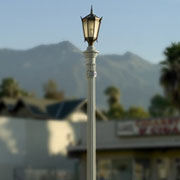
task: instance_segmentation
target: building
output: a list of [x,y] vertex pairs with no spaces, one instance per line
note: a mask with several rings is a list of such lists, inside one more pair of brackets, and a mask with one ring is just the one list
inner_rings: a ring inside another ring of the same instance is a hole
[[[97,179],[100,180],[170,180],[180,180],[180,119],[170,119],[165,119],[141,120],[121,121],[119,122],[115,121],[101,122],[97,122]],[[80,159],[79,170],[79,180],[83,180],[86,179],[86,142],[85,135],[81,135],[81,144],[73,145],[69,146],[68,151],[71,158],[75,157]],[[86,134],[85,128],[81,128],[83,129],[83,134]]]
[[[59,179],[72,180],[82,180],[86,179],[86,123],[87,115],[84,116],[86,108],[86,100],[81,100],[67,101],[62,103],[56,102],[44,102],[39,104],[39,100],[17,100],[4,99],[0,104],[0,179],[13,180],[44,180],[48,179],[55,180]],[[103,180],[179,180],[180,174],[180,118],[165,118],[163,119],[141,120],[111,121],[97,121],[97,180]]]
[[50,119],[45,121],[43,120],[27,118],[29,119],[22,118],[6,117],[0,117],[0,180],[49,180],[47,179],[56,180],[73,180],[76,174],[77,159],[69,159],[67,156],[67,148],[70,144],[74,145],[79,143],[82,127],[82,122],[76,123],[70,122],[67,120],[52,120]]
[[[67,147],[70,145],[80,144],[82,128],[85,128],[87,117],[86,110],[87,106],[87,102],[85,99],[73,100],[69,100],[60,102],[41,99],[34,99],[30,98],[16,99],[3,98],[0,102],[0,180],[49,180],[47,179],[55,180],[73,180],[76,175],[76,169],[78,160],[70,159],[67,156]],[[97,110],[95,114],[99,121],[107,119],[101,112]]]

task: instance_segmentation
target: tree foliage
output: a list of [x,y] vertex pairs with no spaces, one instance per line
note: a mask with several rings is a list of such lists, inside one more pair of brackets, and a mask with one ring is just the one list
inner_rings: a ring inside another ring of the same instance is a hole
[[148,112],[144,110],[144,108],[137,106],[131,106],[127,111],[126,115],[128,119],[141,119],[148,118],[149,117],[149,113]]
[[63,91],[59,91],[58,88],[57,83],[53,80],[48,80],[48,81],[44,86],[44,97],[47,99],[59,100],[60,101],[64,99],[64,93]]
[[149,108],[150,115],[153,117],[163,117],[172,116],[174,112],[174,109],[171,104],[169,100],[165,97],[161,95],[157,94],[158,95],[153,96],[151,99],[150,107]]
[[105,93],[108,97],[108,102],[109,106],[116,104],[118,104],[120,99],[120,92],[118,88],[114,86],[112,86],[108,87],[105,91]]
[[0,97],[19,98],[17,97],[28,96],[33,96],[33,94],[26,91],[20,87],[18,82],[14,79],[10,77],[6,78],[4,78],[1,83],[0,86]]
[[109,119],[113,120],[113,119],[117,120],[124,119],[130,119],[128,118],[135,119],[140,119],[147,118],[149,117],[149,113],[145,111],[142,107],[134,106],[131,107],[126,111],[122,105],[120,103],[120,92],[118,88],[113,86],[109,86],[105,91],[105,93],[108,98],[108,111],[106,113]]
[[174,107],[176,107],[179,112],[180,112],[180,42],[176,43],[172,43],[170,46],[165,49],[164,54],[166,58],[162,63],[161,61],[162,67],[160,81],[160,83],[164,89],[165,94]]
[[109,109],[108,109],[107,113],[106,113],[109,119],[120,119],[124,117],[124,109],[122,105],[120,103],[120,93],[119,89],[113,86],[108,87],[105,91],[105,95],[108,97],[108,105]]

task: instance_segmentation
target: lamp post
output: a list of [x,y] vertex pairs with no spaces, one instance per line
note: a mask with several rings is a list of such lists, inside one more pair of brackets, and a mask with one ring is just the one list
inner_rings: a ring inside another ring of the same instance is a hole
[[95,114],[96,104],[95,100],[96,100],[95,92],[95,88],[96,68],[96,58],[98,54],[93,44],[98,38],[99,31],[102,18],[100,18],[93,14],[93,10],[91,6],[91,10],[90,14],[80,19],[82,19],[83,30],[84,34],[84,40],[88,42],[88,46],[86,50],[84,53],[86,60],[87,73],[88,87],[88,95],[87,100],[88,98],[87,109],[88,113],[87,130],[87,180],[96,180],[96,119]]

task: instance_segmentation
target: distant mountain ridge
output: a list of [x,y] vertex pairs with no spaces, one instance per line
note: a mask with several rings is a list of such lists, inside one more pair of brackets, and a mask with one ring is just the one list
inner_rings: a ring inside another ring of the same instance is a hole
[[[30,91],[34,91],[38,95],[42,95],[43,89],[43,84],[49,80],[47,79],[54,79],[59,85],[60,89],[64,90],[66,96],[79,98],[86,97],[86,83],[85,62],[84,57],[80,49],[79,49],[69,41],[64,41],[56,44],[42,45],[26,50],[0,49],[0,79],[7,77],[14,77],[20,84],[24,88]],[[130,52],[128,52],[122,55],[117,55],[113,54],[109,55],[99,55],[97,58],[97,104],[101,107],[105,107],[107,103],[104,94],[105,88],[112,85],[119,87],[121,92],[121,102],[127,107],[131,105],[138,105],[148,107],[150,98],[155,94],[161,92],[159,84],[160,66],[158,65],[152,64],[139,56]]]

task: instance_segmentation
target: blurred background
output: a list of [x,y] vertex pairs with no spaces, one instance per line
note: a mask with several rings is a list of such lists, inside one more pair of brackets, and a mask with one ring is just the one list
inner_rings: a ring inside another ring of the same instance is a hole
[[0,180],[83,180],[86,176],[86,152],[87,90],[85,60],[83,52],[88,47],[84,41],[81,18],[90,13],[91,4],[95,13],[98,17],[103,17],[96,49],[100,52],[97,58],[96,98],[97,104],[96,112],[97,126],[97,180],[132,179],[141,180],[179,180],[180,174],[180,120],[179,116],[180,108],[180,36],[179,32],[180,24],[178,20],[180,1],[176,0],[153,0],[149,1],[135,0],[113,0],[109,1],[81,0],[75,1],[43,0],[35,1],[13,0],[0,1],[0,146]]

